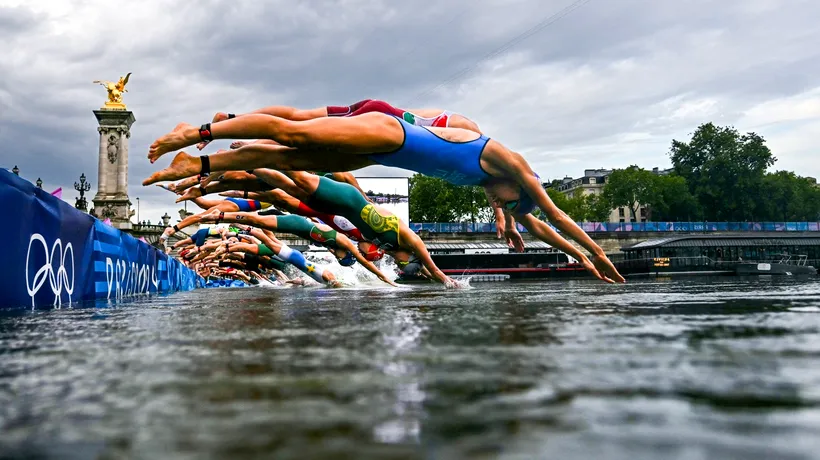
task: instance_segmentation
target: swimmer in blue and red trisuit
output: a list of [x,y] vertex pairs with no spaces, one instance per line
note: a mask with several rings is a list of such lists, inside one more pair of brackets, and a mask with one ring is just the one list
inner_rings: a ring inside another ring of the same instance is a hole
[[292,121],[265,114],[252,114],[198,127],[183,123],[151,144],[148,157],[154,161],[164,154],[204,141],[216,139],[271,139],[282,145],[250,144],[235,150],[197,158],[180,151],[168,167],[143,181],[144,185],[206,174],[212,170],[247,170],[266,167],[287,171],[349,171],[376,164],[402,168],[446,180],[457,185],[481,185],[494,207],[510,212],[534,236],[562,250],[569,244],[562,236],[531,214],[536,207],[540,208],[552,224],[592,254],[591,262],[585,257],[578,260],[594,274],[607,282],[625,282],[603,251],[575,222],[553,203],[525,159],[496,141],[466,129],[415,126],[396,116],[374,112],[351,117],[331,117],[300,121]]
[[[481,133],[476,123],[463,115],[446,110],[438,109],[403,109],[395,107],[384,101],[369,99],[364,99],[348,106],[329,106],[312,109],[301,109],[285,106],[269,106],[244,114],[238,114],[219,112],[212,118],[212,123],[216,123],[245,115],[258,114],[263,114],[275,116],[293,121],[304,121],[327,117],[348,117],[375,112],[396,116],[416,126],[449,127],[466,129]],[[233,142],[230,147],[237,148],[247,144],[244,142]],[[208,141],[198,143],[197,148],[201,150],[207,145]]]
[[[477,123],[463,115],[446,110],[438,109],[402,109],[380,100],[366,99],[347,106],[329,106],[306,110],[285,106],[270,106],[248,113],[252,114],[265,114],[275,116],[293,121],[305,121],[318,118],[333,117],[350,117],[375,112],[395,116],[417,126],[462,128],[482,134]],[[506,218],[503,209],[493,207],[497,225],[497,237],[505,236],[509,245],[518,251],[523,252],[523,240],[515,227],[515,221],[508,212]],[[334,172],[334,179],[342,182],[346,182],[361,190],[353,174],[342,172]],[[220,112],[213,117],[212,124],[244,115]],[[238,142],[231,143],[231,148],[237,148],[250,143]],[[255,142],[277,144],[273,140],[263,139]],[[197,148],[201,150],[207,145],[207,141],[198,143]]]

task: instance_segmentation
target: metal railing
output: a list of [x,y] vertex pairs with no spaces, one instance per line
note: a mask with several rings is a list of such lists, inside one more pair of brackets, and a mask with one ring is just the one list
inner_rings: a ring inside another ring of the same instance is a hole
[[[646,232],[650,233],[701,232],[820,232],[820,222],[623,222],[579,222],[578,225],[586,232],[590,233],[601,232]],[[415,232],[423,231],[439,233],[496,233],[495,223],[418,223],[414,222],[409,224],[410,228]],[[518,229],[521,233],[527,231],[518,223]]]
[[807,265],[816,267],[820,260],[814,259],[802,258],[791,261],[787,258],[760,260],[734,260],[730,261],[722,260],[715,260],[705,256],[697,256],[693,257],[665,257],[634,259],[623,259],[613,260],[614,264],[619,271],[623,271],[628,273],[637,271],[654,272],[663,272],[672,269],[698,270],[707,269],[711,269],[715,271],[731,271],[739,264],[744,262],[761,263],[781,263],[806,266]]

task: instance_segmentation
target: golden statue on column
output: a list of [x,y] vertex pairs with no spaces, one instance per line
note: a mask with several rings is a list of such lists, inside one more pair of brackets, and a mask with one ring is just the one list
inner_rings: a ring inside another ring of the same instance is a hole
[[119,78],[118,82],[114,83],[115,82],[96,80],[92,83],[103,85],[106,89],[108,98],[103,108],[112,109],[118,109],[125,110],[126,106],[122,101],[122,93],[127,92],[125,88],[131,74],[130,72],[125,76]]

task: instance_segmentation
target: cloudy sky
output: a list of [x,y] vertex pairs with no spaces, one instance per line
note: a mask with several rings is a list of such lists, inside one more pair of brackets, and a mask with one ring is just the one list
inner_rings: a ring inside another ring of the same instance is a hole
[[[778,160],[774,168],[820,177],[820,155],[815,144],[820,127],[820,3],[815,1],[733,0],[589,0],[555,21],[549,20],[574,0],[463,0],[398,2],[393,0],[260,1],[256,0],[204,1],[142,0],[136,3],[89,0],[0,1],[0,167],[19,166],[27,180],[43,179],[48,190],[62,186],[73,205],[73,183],[83,171],[96,187],[98,138],[93,111],[105,101],[105,89],[90,82],[133,72],[125,101],[137,120],[132,128],[129,196],[141,198],[141,218],[156,221],[164,211],[178,217],[172,196],[156,187],[144,188],[139,183],[157,167],[167,166],[171,154],[151,166],[145,157],[148,145],[179,122],[204,123],[218,110],[240,112],[274,104],[305,108],[348,104],[364,98],[380,98],[402,107],[438,107],[461,112],[476,120],[485,132],[525,156],[543,179],[582,175],[585,168],[671,165],[667,153],[672,139],[685,140],[698,124],[709,121],[763,134]],[[400,170],[369,168],[358,175],[402,175]],[[212,145],[225,148],[226,140]]]

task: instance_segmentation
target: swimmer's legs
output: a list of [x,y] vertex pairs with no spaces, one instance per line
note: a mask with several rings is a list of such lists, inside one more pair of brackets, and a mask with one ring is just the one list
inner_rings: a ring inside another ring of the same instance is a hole
[[[273,168],[283,170],[294,170],[298,171],[315,170],[349,171],[359,169],[374,163],[365,156],[304,149],[296,149],[287,147],[261,144],[251,144],[236,150],[222,152],[209,156],[211,168],[215,170],[245,170],[261,168]],[[199,174],[202,170],[202,162],[201,157],[195,157],[181,151],[174,158],[169,167],[153,174],[147,179],[143,181],[143,185],[148,185],[159,182],[180,179]]]
[[[369,113],[355,117],[339,117],[321,118],[300,122],[296,122],[273,116],[257,114],[234,118],[222,122],[200,127],[184,124],[180,124],[171,132],[159,138],[150,146],[148,157],[152,162],[164,154],[204,141],[215,139],[271,139],[283,145],[305,149],[332,151],[336,153],[366,154],[388,152],[398,149],[404,142],[404,131],[399,122],[393,117],[378,113]],[[217,170],[218,166],[213,165],[211,170]]]

